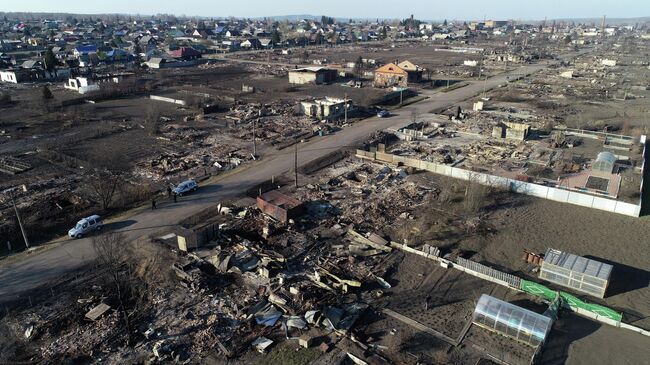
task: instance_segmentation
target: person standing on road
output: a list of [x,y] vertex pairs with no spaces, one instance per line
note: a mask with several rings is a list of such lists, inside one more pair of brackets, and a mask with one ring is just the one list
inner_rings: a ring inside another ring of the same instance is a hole
[[156,210],[157,208],[156,203],[156,199],[154,198],[156,197],[152,198],[151,204],[151,208],[152,210]]
[[171,198],[172,192],[172,190],[170,186],[167,187],[168,198]]
[[174,191],[173,196],[173,200],[175,204],[177,201],[177,195]]

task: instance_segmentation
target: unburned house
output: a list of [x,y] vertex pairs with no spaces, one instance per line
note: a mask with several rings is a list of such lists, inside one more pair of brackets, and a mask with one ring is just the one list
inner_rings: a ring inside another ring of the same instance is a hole
[[418,83],[422,81],[423,69],[418,66],[407,60],[407,61],[400,62],[397,66],[408,73],[407,83]]
[[191,47],[180,47],[179,49],[168,52],[170,56],[178,60],[188,61],[189,60],[194,60],[200,58],[201,58],[201,53],[193,48]]
[[329,83],[335,81],[337,76],[337,71],[334,69],[330,69],[322,67],[308,67],[304,68],[296,69],[288,71],[290,85],[291,84],[318,84]]
[[391,87],[395,86],[400,87],[407,87],[408,83],[408,72],[400,67],[393,63],[389,63],[379,68],[375,71],[374,80],[374,87]]

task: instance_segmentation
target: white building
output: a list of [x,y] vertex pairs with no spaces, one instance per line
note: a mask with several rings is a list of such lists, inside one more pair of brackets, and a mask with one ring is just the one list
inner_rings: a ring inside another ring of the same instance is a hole
[[78,77],[74,78],[70,78],[67,83],[64,84],[64,88],[71,90],[75,90],[81,94],[83,94],[94,91],[98,91],[100,89],[99,85],[95,84],[89,79],[85,77]]

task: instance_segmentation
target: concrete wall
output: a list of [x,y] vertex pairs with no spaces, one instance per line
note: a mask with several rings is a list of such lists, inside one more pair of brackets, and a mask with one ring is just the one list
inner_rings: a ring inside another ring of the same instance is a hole
[[19,81],[19,77],[18,74],[12,71],[0,71],[0,81],[3,82],[12,83],[16,83],[16,85]]
[[375,153],[357,150],[357,156],[366,159],[373,159],[384,162],[393,163],[399,163],[438,174],[464,180],[472,180],[485,185],[509,189],[514,192],[560,202],[636,217],[640,217],[641,207],[641,198],[638,204],[628,203],[606,198],[594,196],[573,191],[510,179],[498,176],[475,172],[440,164],[379,152]]
[[289,74],[289,83],[292,84],[305,84],[312,83],[316,84],[317,82],[317,75],[316,73],[308,72],[297,72],[289,71],[288,76]]
[[184,106],[188,105],[187,104],[187,102],[183,100],[175,99],[161,96],[151,95],[150,94],[150,99],[160,101],[167,102]]
[[392,87],[394,86],[407,88],[408,84],[408,74],[399,75],[387,73],[379,73],[375,72],[373,85],[376,87]]

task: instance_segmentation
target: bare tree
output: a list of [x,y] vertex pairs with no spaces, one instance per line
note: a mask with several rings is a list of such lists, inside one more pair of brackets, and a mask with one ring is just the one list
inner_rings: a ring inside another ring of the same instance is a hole
[[415,123],[417,120],[417,111],[414,109],[413,109],[410,114],[411,123]]
[[480,174],[475,172],[470,171],[465,190],[463,205],[466,211],[470,213],[476,213],[484,206],[490,193],[490,187],[480,183]]
[[353,69],[354,74],[357,79],[361,79],[363,76],[365,68],[365,65],[361,56],[359,56],[354,65],[354,71]]
[[172,285],[173,276],[171,266],[174,260],[171,252],[149,241],[127,242],[127,238],[122,233],[110,233],[93,238],[93,247],[97,257],[96,262],[99,269],[103,271],[103,277],[109,298],[115,304],[123,322],[124,330],[127,335],[127,346],[133,342],[133,321],[146,312],[150,298],[151,289]]
[[109,145],[104,148],[98,148],[95,152],[98,156],[97,161],[97,165],[87,170],[91,171],[86,175],[86,181],[92,196],[100,205],[102,210],[108,210],[111,206],[121,186],[124,182],[124,178],[129,167],[125,157]]
[[434,84],[433,75],[434,72],[433,69],[429,67],[425,71],[427,75],[427,79],[429,80],[430,84],[433,88]]
[[122,316],[126,332],[131,336],[131,324],[125,303],[129,299],[131,288],[129,284],[129,278],[125,275],[124,270],[127,264],[127,252],[124,247],[126,242],[124,235],[120,233],[110,233],[108,234],[99,236],[93,239],[93,248],[97,256],[97,263],[100,269],[106,270],[106,278],[111,291],[118,305],[118,310]]
[[49,112],[51,103],[53,101],[54,97],[51,91],[47,86],[43,86],[42,91],[42,96],[43,106],[46,112]]
[[158,109],[150,105],[147,110],[147,113],[145,119],[145,128],[148,133],[152,136],[156,135],[159,131],[160,119],[160,113]]
[[115,173],[115,172],[103,169],[98,169],[87,178],[88,184],[94,196],[100,204],[102,210],[106,210],[110,208],[118,190],[120,180],[122,179],[121,174]]

